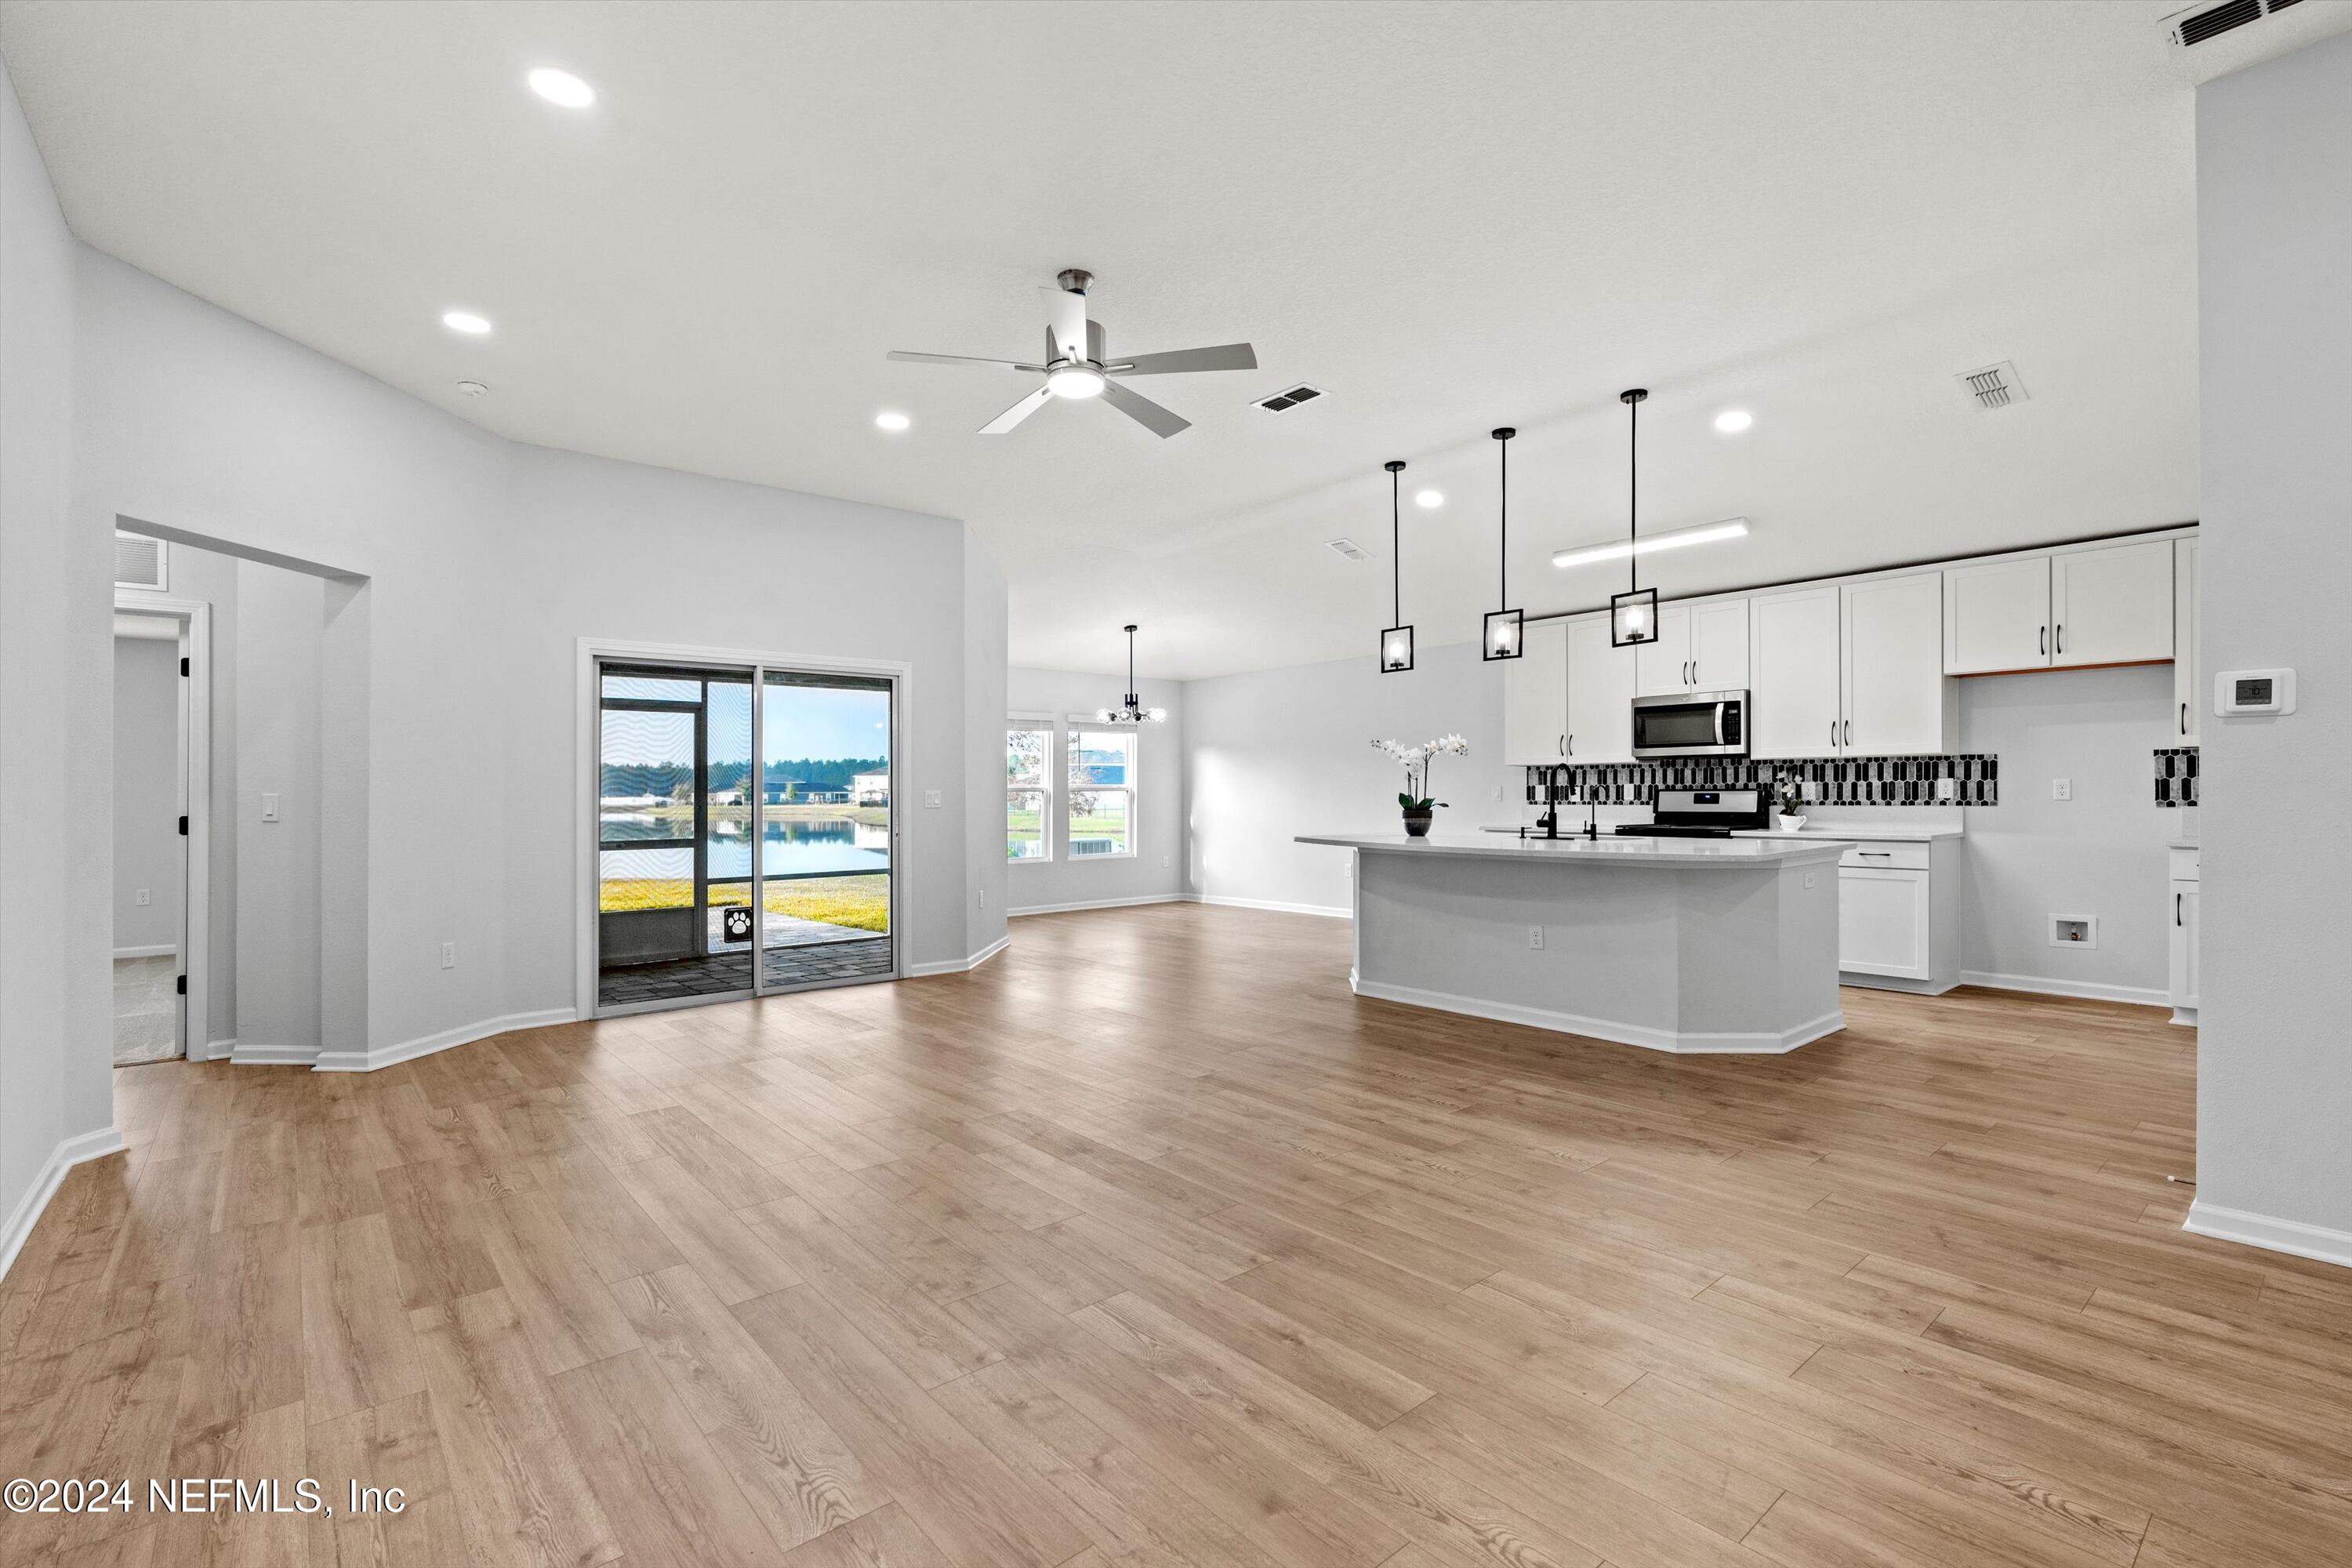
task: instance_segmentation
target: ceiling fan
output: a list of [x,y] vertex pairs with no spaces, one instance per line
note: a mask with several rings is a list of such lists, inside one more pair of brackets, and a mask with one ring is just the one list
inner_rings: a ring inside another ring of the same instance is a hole
[[1139,355],[1115,361],[1108,358],[1103,325],[1087,318],[1085,294],[1093,279],[1085,269],[1065,269],[1057,275],[1057,288],[1041,288],[1047,317],[1045,357],[1043,364],[894,350],[886,356],[892,361],[1006,368],[1045,375],[1045,383],[980,429],[984,436],[1008,433],[1052,398],[1085,399],[1097,396],[1165,439],[1189,427],[1190,421],[1128,388],[1116,377],[1256,368],[1253,345],[1245,342]]

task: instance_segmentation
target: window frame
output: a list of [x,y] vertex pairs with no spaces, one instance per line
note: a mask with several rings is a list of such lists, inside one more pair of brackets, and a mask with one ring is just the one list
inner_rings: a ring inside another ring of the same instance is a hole
[[[1065,857],[1072,863],[1139,859],[1139,796],[1141,748],[1140,726],[1114,726],[1087,716],[1072,715],[1062,729],[1064,805],[1059,816]],[[1125,846],[1118,851],[1078,855],[1070,851],[1070,801],[1080,792],[1068,777],[1072,761],[1079,750],[1080,736],[1090,733],[1116,736],[1128,742],[1126,781],[1122,785],[1089,787],[1085,794],[1118,794],[1125,797]]]
[[1031,786],[1014,785],[1007,776],[1008,847],[1007,866],[1052,864],[1061,857],[1057,852],[1055,764],[1062,753],[1058,721],[1050,714],[1009,712],[1004,728],[1008,738],[1015,730],[1040,732],[1045,737],[1038,784],[1033,790],[1043,797],[1039,809],[1039,839],[1041,854],[1018,858],[1010,852],[1011,798],[1014,793],[1032,793]]

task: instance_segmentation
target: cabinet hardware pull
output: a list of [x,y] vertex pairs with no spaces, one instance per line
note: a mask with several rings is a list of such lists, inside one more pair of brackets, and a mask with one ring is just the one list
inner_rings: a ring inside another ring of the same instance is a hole
[[2180,734],[2185,736],[2187,731],[2187,710],[2188,704],[2184,702],[2180,706]]
[[1846,746],[1851,746],[1851,722],[1850,719],[1844,721],[1843,728],[1843,742]]
[[2042,657],[2047,657],[2049,653],[2048,641],[2048,627],[2046,624],[2038,628],[2038,654]]
[[1892,858],[1892,852],[1858,851],[1859,855],[1867,858]]
[[2176,927],[2183,926],[2182,912],[2182,894],[2176,892],[2175,900],[2176,903]]
[[1573,735],[1571,731],[1565,738],[1566,755],[1573,757]]
[[2062,622],[2055,626],[2055,652],[2061,656],[2063,651],[2063,627]]
[[1837,743],[1838,732],[1838,724],[1837,721],[1832,721],[1830,726],[1831,745],[1834,748]]

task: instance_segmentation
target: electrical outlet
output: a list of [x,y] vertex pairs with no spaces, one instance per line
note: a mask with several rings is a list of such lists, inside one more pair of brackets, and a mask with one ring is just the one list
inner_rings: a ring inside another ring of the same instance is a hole
[[1809,870],[1804,873],[1803,887],[1809,890],[1817,887],[1819,879],[1819,872]]
[[1937,779],[1936,795],[1938,800],[1948,801],[1955,799],[1957,795],[1957,780],[1949,777]]
[[1171,868],[1172,865],[1172,857],[1163,853],[1162,859],[1162,863],[1163,868]]
[[926,808],[940,808],[942,805],[942,791],[934,789],[924,791],[924,805]]
[[984,888],[978,890],[978,907],[984,910],[986,906],[986,891]]
[[1492,785],[1491,799],[1499,802],[1503,797],[1503,790],[1501,784]]
[[1807,779],[1801,782],[1801,798],[1807,803],[1818,803],[1821,798],[1821,782],[1816,780]]
[[1528,927],[1528,945],[1530,951],[1541,951],[1544,946],[1544,928],[1539,923]]
[[2052,789],[2053,799],[2058,801],[2070,801],[2072,796],[2070,778],[2053,779]]
[[441,944],[440,966],[445,969],[454,968],[457,961],[455,942],[446,942]]
[[261,820],[265,823],[275,823],[280,821],[280,795],[275,792],[264,792],[261,795]]
[[142,888],[136,889],[134,897],[135,905],[141,907],[150,906],[152,902],[152,889]]

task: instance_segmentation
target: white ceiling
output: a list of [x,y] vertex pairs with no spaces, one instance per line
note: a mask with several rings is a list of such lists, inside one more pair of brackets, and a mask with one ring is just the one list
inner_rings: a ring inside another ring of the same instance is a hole
[[[1657,528],[1745,514],[1754,537],[1657,563],[1663,587],[1696,590],[2189,520],[2197,509],[2193,98],[2166,58],[2156,4],[1690,5],[98,5],[24,3],[0,8],[0,42],[75,232],[100,248],[510,437],[969,519],[1011,578],[1015,663],[1116,670],[1123,621],[1141,621],[1143,672],[1177,678],[1372,652],[1389,600],[1386,458],[1449,496],[1437,513],[1404,509],[1405,613],[1427,645],[1470,639],[1496,595],[1492,425],[1514,424],[1512,600],[1532,613],[1599,603],[1623,568],[1555,572],[1548,552],[1623,528],[1623,385],[1644,384],[1643,521]],[[1050,405],[1009,437],[972,433],[1027,387],[1013,374],[884,363],[890,347],[1027,358],[1043,332],[1034,290],[1066,265],[1096,272],[1095,310],[1120,353],[1253,340],[1263,369],[1147,383],[1195,428],[1163,443],[1101,405]],[[1998,415],[1975,410],[1953,374],[2013,359],[2032,400]],[[585,113],[542,104],[520,82],[540,63],[579,72],[601,95]],[[1329,396],[1279,417],[1248,401],[1302,379]],[[437,322],[454,306],[490,316],[495,335],[464,340]],[[1755,411],[1745,437],[1711,432],[1726,405]],[[1375,553],[1360,566],[1322,547],[1345,533]],[[913,416],[904,437],[872,427],[883,406]]]

